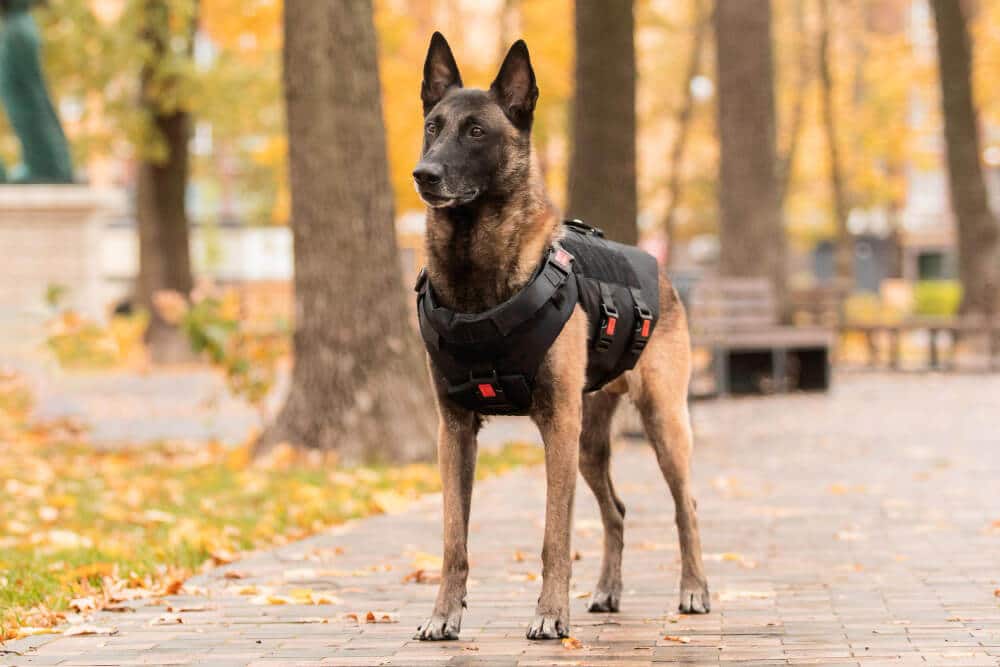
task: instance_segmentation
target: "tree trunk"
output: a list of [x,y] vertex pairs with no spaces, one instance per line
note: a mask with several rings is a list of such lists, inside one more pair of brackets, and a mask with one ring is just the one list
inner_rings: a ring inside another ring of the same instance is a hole
[[[164,110],[160,95],[152,89],[164,85],[162,72],[157,71],[162,67],[170,39],[170,10],[167,0],[145,0],[143,37],[151,54],[141,71],[141,104],[166,152],[161,156],[143,156],[138,168],[136,191],[136,213],[139,236],[140,264],[137,285],[137,302],[150,313],[150,322],[144,337],[152,359],[159,364],[190,360],[193,356],[188,340],[178,328],[166,322],[153,305],[154,294],[163,290],[173,290],[187,296],[193,287],[189,248],[189,228],[185,205],[185,196],[189,173],[189,158],[188,147],[191,129],[190,115],[182,109]],[[197,24],[197,14],[195,10],[188,37],[190,56]]]
[[[393,222],[393,195],[389,180],[371,0],[287,0],[284,15],[284,78],[288,125],[295,267],[295,301],[294,362],[289,397],[273,424],[262,435],[255,448],[258,454],[283,441],[299,447],[338,451],[344,460],[402,460],[428,456],[433,450],[433,404],[429,395],[424,357],[408,312]],[[417,97],[413,112],[420,113]]]
[[964,294],[961,309],[963,313],[994,313],[998,299],[997,251],[998,231],[997,222],[990,209],[980,161],[980,142],[971,81],[972,57],[971,40],[960,3],[955,0],[933,0],[932,4],[937,34],[937,45],[951,205],[957,224],[959,271]]
[[576,87],[572,116],[572,149],[568,180],[568,215],[602,228],[608,238],[633,245],[638,239],[637,215],[638,211],[636,174],[636,64],[635,59],[633,1],[577,0],[575,9]]
[[819,66],[821,102],[823,128],[829,152],[829,176],[835,222],[835,245],[834,266],[838,293],[845,295],[854,287],[854,253],[853,240],[847,225],[850,208],[843,175],[843,168],[838,138],[834,105],[834,85],[830,63],[831,19],[828,0],[819,0],[820,9]]
[[805,0],[800,0],[794,3],[795,27],[798,33],[798,57],[796,79],[793,92],[793,100],[788,127],[788,142],[783,152],[779,150],[778,167],[778,193],[779,205],[783,207],[789,191],[805,118],[805,94],[810,82],[812,72],[809,46],[811,42],[808,32],[805,10]]
[[737,277],[766,277],[772,281],[780,312],[784,313],[785,269],[785,238],[779,201],[776,168],[775,110],[769,0],[717,1],[715,17],[720,145],[720,270],[723,275]]
[[682,176],[681,172],[688,135],[694,112],[695,99],[690,83],[700,73],[704,46],[705,37],[708,30],[710,17],[705,5],[705,0],[693,0],[694,18],[694,27],[685,78],[683,83],[682,104],[678,110],[675,122],[677,130],[669,161],[668,203],[664,219],[664,230],[668,245],[667,264],[671,265],[675,260],[674,246],[675,240],[676,214],[679,207],[682,193]]

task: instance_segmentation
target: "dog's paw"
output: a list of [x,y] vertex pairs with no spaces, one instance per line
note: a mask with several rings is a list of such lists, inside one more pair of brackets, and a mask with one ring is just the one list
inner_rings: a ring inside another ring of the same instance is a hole
[[682,583],[680,596],[679,611],[684,614],[700,614],[709,613],[711,609],[710,593],[706,582],[701,582],[693,581],[689,583]]
[[447,618],[441,616],[435,615],[418,627],[417,632],[414,636],[414,639],[425,641],[433,641],[456,640],[459,638],[460,626],[460,616],[451,616]]
[[569,624],[567,619],[564,615],[558,614],[537,614],[531,623],[526,633],[526,637],[533,640],[565,638],[569,636]]
[[594,613],[609,612],[618,612],[620,605],[620,592],[611,591],[607,592],[598,590],[594,592],[587,608],[588,612]]

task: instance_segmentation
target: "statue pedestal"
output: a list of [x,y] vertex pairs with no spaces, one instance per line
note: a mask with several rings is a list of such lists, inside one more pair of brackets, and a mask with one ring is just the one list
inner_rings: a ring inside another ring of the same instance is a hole
[[105,304],[101,303],[100,246],[101,229],[108,216],[120,207],[121,195],[115,191],[103,191],[80,185],[0,185],[0,324],[37,320],[46,315],[45,293],[50,285],[64,286],[67,290],[63,303],[90,317],[104,317]]

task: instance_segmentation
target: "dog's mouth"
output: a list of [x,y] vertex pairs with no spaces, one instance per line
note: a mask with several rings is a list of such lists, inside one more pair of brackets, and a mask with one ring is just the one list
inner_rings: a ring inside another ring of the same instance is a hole
[[457,206],[468,203],[476,199],[479,193],[477,189],[457,195],[445,195],[423,191],[418,186],[417,190],[418,194],[427,206],[434,208],[447,208]]

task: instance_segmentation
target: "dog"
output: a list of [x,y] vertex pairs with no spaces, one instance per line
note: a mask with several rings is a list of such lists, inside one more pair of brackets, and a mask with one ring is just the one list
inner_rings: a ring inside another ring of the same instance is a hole
[[[590,612],[618,612],[622,593],[621,567],[625,508],[609,475],[611,420],[622,395],[627,395],[637,408],[674,501],[682,560],[679,610],[684,613],[708,613],[711,601],[702,562],[699,530],[689,473],[693,437],[686,400],[692,356],[684,308],[662,270],[659,276],[660,319],[636,366],[595,392],[584,393],[588,350],[588,320],[578,304],[542,361],[529,415],[538,427],[544,443],[547,486],[541,594],[526,633],[529,639],[555,639],[570,636],[569,587],[571,568],[571,520],[577,468],[597,498],[604,530],[604,549],[600,576],[589,604]],[[549,247],[564,233],[560,215],[548,198],[531,149],[530,134],[538,90],[526,43],[518,41],[509,50],[489,90],[464,88],[454,56],[443,35],[433,34],[424,65],[421,95],[425,123],[421,158],[413,173],[416,189],[427,207],[426,244],[426,275],[439,302],[460,313],[482,313],[512,298],[532,277]],[[442,580],[431,616],[418,628],[417,640],[457,640],[466,601],[468,525],[477,451],[477,434],[483,422],[482,415],[458,405],[447,396],[445,380],[429,358],[428,363],[439,415],[438,454],[443,487],[444,538]]]

